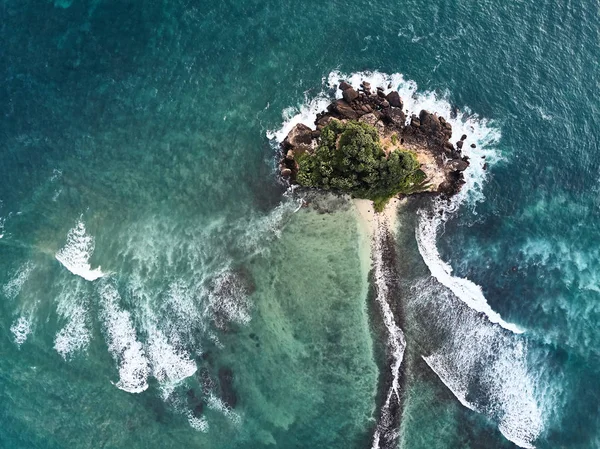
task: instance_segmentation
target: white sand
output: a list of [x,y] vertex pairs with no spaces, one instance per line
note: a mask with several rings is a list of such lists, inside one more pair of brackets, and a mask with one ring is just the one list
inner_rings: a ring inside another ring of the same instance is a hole
[[354,199],[353,201],[358,212],[359,219],[361,226],[371,239],[377,226],[385,226],[390,231],[395,234],[397,222],[398,207],[401,202],[398,198],[393,198],[387,204],[383,212],[379,213],[375,212],[374,210],[372,201],[364,199]]

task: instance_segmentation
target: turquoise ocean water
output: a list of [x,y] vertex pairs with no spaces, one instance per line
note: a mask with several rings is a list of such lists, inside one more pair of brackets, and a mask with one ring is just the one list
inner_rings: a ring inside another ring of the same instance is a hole
[[600,7],[596,1],[453,1],[409,2],[168,1],[2,0],[0,12],[0,448],[371,448],[389,365],[369,267],[369,245],[349,200],[322,195],[311,198],[312,207],[300,208],[300,193],[287,192],[274,178],[277,141],[294,122],[309,121],[340,78],[364,79],[400,90],[408,106],[452,114],[455,134],[467,133],[473,144],[467,187],[451,205],[422,198],[409,201],[399,209],[393,291],[406,341],[400,389],[402,412],[394,445],[403,448],[600,448],[600,170]]

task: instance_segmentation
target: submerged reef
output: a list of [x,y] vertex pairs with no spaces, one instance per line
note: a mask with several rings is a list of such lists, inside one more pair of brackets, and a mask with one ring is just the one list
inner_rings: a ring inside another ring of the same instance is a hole
[[370,83],[363,82],[358,90],[345,81],[339,85],[343,98],[335,100],[323,111],[318,114],[313,129],[303,124],[298,124],[292,128],[281,144],[280,176],[292,184],[350,194],[354,197],[372,200],[376,211],[381,211],[390,198],[421,192],[431,192],[449,197],[457,193],[464,183],[463,171],[469,166],[469,160],[460,153],[463,143],[467,136],[463,135],[454,145],[450,140],[452,136],[452,126],[442,117],[424,110],[408,119],[403,109],[403,102],[398,92],[394,90],[386,94],[383,86],[372,90]]

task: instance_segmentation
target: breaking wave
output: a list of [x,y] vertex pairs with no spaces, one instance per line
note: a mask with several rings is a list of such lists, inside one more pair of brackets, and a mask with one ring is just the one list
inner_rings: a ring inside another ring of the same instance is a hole
[[498,324],[504,328],[518,334],[525,331],[514,324],[504,321],[499,314],[491,308],[482,292],[481,287],[467,279],[458,277],[452,275],[452,267],[441,259],[436,245],[436,241],[438,230],[443,224],[441,216],[429,216],[423,211],[419,211],[419,222],[416,232],[416,238],[420,254],[428,267],[432,275],[442,284],[448,288],[462,301],[469,307],[478,312],[484,313],[491,322]]
[[[463,406],[484,414],[497,423],[499,430],[508,439],[521,447],[532,448],[535,440],[543,429],[543,420],[540,408],[534,394],[535,385],[527,364],[527,347],[522,338],[488,321],[486,317],[480,316],[458,301],[452,293],[432,279],[424,279],[414,287],[416,314],[427,315],[427,333],[443,336],[437,347],[423,358],[440,379],[452,392]],[[434,311],[426,305],[435,299]]]
[[186,351],[173,345],[161,331],[157,329],[151,329],[148,344],[148,355],[152,371],[152,375],[159,381],[164,398],[169,397],[179,383],[186,378],[193,375],[197,370],[196,364],[190,357]]
[[95,248],[94,238],[87,234],[84,222],[79,220],[76,226],[68,232],[66,245],[58,251],[55,256],[60,263],[72,273],[81,277],[89,281],[93,281],[105,275],[101,270],[101,266],[93,270],[89,262]]
[[21,316],[11,325],[10,330],[13,335],[14,342],[20,347],[28,338],[32,331],[32,327],[30,319],[23,316]]
[[34,264],[30,262],[24,262],[16,271],[7,283],[3,286],[2,291],[6,298],[10,300],[14,299],[18,296],[21,291],[22,287],[29,277],[34,268]]
[[102,299],[100,303],[100,315],[103,325],[103,329],[107,339],[108,348],[113,358],[118,363],[119,380],[115,385],[122,390],[133,393],[140,393],[148,388],[147,378],[150,370],[147,358],[141,343],[137,340],[137,336],[130,313],[120,308],[120,295],[113,285],[106,283],[100,287],[99,293]]
[[66,360],[70,358],[75,353],[86,350],[90,342],[91,338],[88,321],[88,312],[86,308],[81,305],[77,305],[70,310],[67,324],[56,334],[54,342],[54,349]]

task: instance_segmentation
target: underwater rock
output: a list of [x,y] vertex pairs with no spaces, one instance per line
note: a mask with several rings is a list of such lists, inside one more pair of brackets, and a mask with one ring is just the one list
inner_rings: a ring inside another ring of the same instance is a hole
[[237,396],[234,390],[233,385],[234,380],[233,371],[227,367],[223,367],[219,369],[218,377],[221,390],[221,396],[224,402],[231,408],[235,408],[237,404]]

